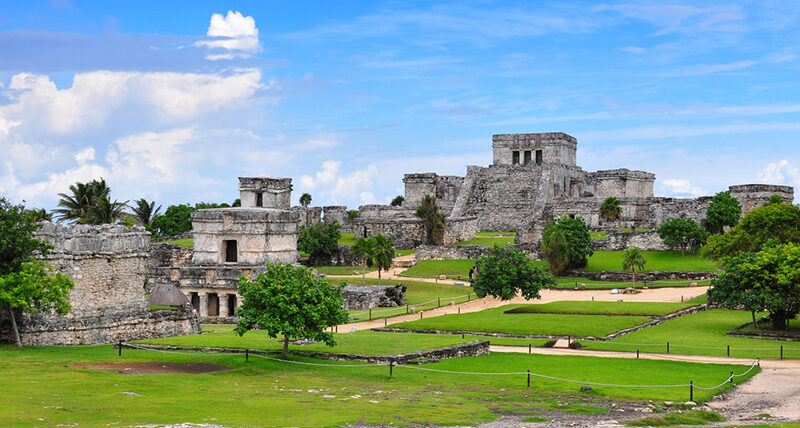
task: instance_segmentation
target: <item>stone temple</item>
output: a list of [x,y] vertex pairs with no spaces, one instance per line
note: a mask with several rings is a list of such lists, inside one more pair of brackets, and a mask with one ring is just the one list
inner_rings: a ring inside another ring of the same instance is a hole
[[[592,228],[612,227],[600,218],[599,209],[605,197],[617,197],[621,202],[622,218],[614,223],[613,227],[640,227],[654,229],[668,219],[682,217],[703,221],[712,197],[686,198],[655,197],[653,191],[655,177],[653,173],[638,170],[618,169],[587,172],[576,164],[577,139],[564,133],[499,134],[492,137],[493,164],[487,167],[468,166],[465,176],[441,176],[434,173],[414,173],[404,175],[405,199],[401,207],[367,205],[360,207],[359,218],[353,223],[356,237],[380,232],[404,246],[415,246],[423,242],[424,235],[420,222],[412,213],[426,194],[435,195],[440,208],[448,217],[445,242],[463,239],[476,231],[517,230],[517,244],[534,245],[541,239],[541,230],[547,221],[563,215],[582,216]],[[777,194],[787,201],[793,201],[793,187],[759,184],[730,186],[731,194],[741,202],[744,213],[766,202],[770,196]]]

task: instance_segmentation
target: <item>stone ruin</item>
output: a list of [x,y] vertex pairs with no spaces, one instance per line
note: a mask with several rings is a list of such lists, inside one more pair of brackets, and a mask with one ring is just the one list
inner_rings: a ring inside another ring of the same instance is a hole
[[[51,242],[55,248],[45,260],[59,271],[71,277],[75,285],[69,296],[73,308],[64,316],[52,313],[30,314],[19,311],[15,313],[23,345],[62,345],[110,343],[148,338],[200,333],[200,328],[197,317],[186,309],[150,312],[146,297],[146,267],[150,246],[149,233],[140,227],[129,228],[119,225],[90,226],[82,225],[67,227],[45,222],[40,230],[35,233],[37,238]],[[13,342],[14,338],[7,312],[0,310],[0,342]]]
[[[592,229],[607,229],[614,236],[604,245],[610,249],[624,248],[628,245],[644,245],[646,249],[664,249],[663,243],[652,231],[647,237],[617,236],[613,230],[618,227],[655,229],[670,218],[692,218],[702,224],[712,197],[684,198],[655,197],[653,191],[655,174],[625,168],[587,172],[576,163],[577,139],[564,133],[500,134],[492,136],[493,164],[487,167],[468,166],[465,176],[441,176],[434,173],[414,173],[404,175],[405,199],[401,207],[370,205],[360,207],[359,217],[354,223],[356,237],[382,233],[399,243],[401,248],[416,246],[422,242],[423,232],[420,220],[414,217],[414,210],[426,194],[435,196],[440,209],[447,217],[448,227],[445,232],[445,244],[471,239],[476,231],[494,231],[517,230],[516,243],[523,246],[534,246],[540,239],[544,225],[553,218],[568,215],[583,217]],[[790,203],[793,199],[793,187],[762,184],[730,186],[731,195],[741,202],[744,214],[753,208],[765,204],[770,196],[777,194]],[[611,222],[601,219],[599,213],[600,206],[606,197],[618,197],[622,210],[621,219]]]
[[370,286],[352,285],[345,286],[342,292],[342,296],[345,303],[344,310],[365,310],[377,307],[397,307],[405,304],[406,287],[400,283],[395,285]]

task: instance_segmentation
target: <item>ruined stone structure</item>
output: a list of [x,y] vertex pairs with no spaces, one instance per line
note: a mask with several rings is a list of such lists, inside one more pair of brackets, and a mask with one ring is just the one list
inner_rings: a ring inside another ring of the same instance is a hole
[[[528,245],[538,243],[546,221],[565,215],[581,216],[593,229],[608,229],[616,227],[642,227],[654,229],[670,218],[691,218],[702,223],[711,200],[710,196],[695,198],[675,198],[655,197],[653,191],[655,174],[625,168],[590,172],[585,171],[576,164],[577,140],[572,136],[558,133],[502,134],[492,136],[493,164],[487,167],[468,166],[465,177],[441,176],[434,173],[405,174],[405,200],[401,208],[364,206],[365,215],[357,221],[356,234],[379,233],[390,234],[395,230],[394,239],[408,245],[419,244],[422,231],[414,226],[411,215],[425,195],[434,195],[442,211],[451,219],[474,219],[475,225],[470,231],[492,231],[517,230],[517,244]],[[762,205],[775,193],[787,201],[793,201],[793,187],[759,184],[730,186],[731,194],[741,202],[744,214],[756,206]],[[606,197],[618,197],[622,210],[622,219],[609,222],[600,218],[599,208]],[[649,248],[662,248],[651,236],[614,236],[613,241],[605,244],[612,247],[639,240]],[[451,233],[452,237],[463,241],[469,233]]]
[[192,213],[194,244],[189,261],[184,249],[159,246],[149,262],[149,277],[153,283],[169,282],[179,287],[190,300],[204,321],[220,321],[235,316],[235,308],[241,304],[241,297],[237,294],[240,275],[250,278],[265,271],[268,263],[295,263],[298,256],[297,246],[298,228],[303,216],[308,223],[319,222],[320,208],[290,207],[292,185],[290,178],[254,177],[239,177],[239,187],[242,207],[197,210]]
[[331,223],[335,221],[339,223],[341,233],[353,233],[353,225],[349,217],[346,206],[325,206],[322,208],[323,212],[323,222],[327,223]]
[[[359,215],[353,223],[353,227],[355,238],[370,237],[380,233],[393,242],[394,247],[404,249],[414,248],[418,245],[425,243],[426,236],[423,221],[415,215],[415,209],[409,208],[405,201],[402,207],[395,207],[384,205],[363,205],[359,207]],[[443,240],[445,245],[474,238],[478,226],[477,217],[460,217],[448,216],[446,220]]]
[[[150,245],[149,233],[140,227],[129,228],[118,225],[90,226],[82,225],[67,227],[45,222],[35,236],[53,243],[54,249],[45,261],[73,279],[75,287],[70,293],[72,308],[66,316],[48,313],[31,315],[17,312],[22,342],[28,345],[79,344],[109,343],[147,338],[199,333],[200,329],[196,316],[185,310],[150,312],[145,289],[145,271]],[[0,341],[13,341],[7,314],[3,311],[0,315]]]
[[377,307],[396,307],[405,304],[406,287],[400,283],[395,285],[372,286],[350,285],[345,286],[342,292],[345,310],[365,310]]

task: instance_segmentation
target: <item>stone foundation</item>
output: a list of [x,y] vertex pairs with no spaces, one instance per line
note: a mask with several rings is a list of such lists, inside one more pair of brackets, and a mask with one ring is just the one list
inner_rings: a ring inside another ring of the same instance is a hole
[[592,250],[622,251],[630,247],[635,247],[645,251],[664,251],[670,249],[659,236],[657,232],[630,232],[615,230],[607,230],[605,239],[601,240],[597,239],[592,239]]
[[[706,280],[716,278],[718,274],[713,272],[694,272],[672,271],[653,271],[644,273],[636,273],[636,279],[637,283],[646,281],[651,282],[661,280]],[[603,281],[626,282],[632,279],[631,272],[612,271],[592,272],[587,272],[571,270],[565,272],[563,276],[580,277],[592,280]]]
[[359,285],[348,285],[342,290],[342,294],[345,310],[365,310],[378,307],[397,307],[405,304],[406,288],[403,284],[378,286],[370,285],[363,286]]

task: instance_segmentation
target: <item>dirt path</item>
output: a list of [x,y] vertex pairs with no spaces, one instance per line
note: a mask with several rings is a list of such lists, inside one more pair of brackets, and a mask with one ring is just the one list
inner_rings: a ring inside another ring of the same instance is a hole
[[[708,287],[692,287],[690,288],[663,288],[642,290],[641,293],[632,295],[610,294],[609,290],[541,290],[541,299],[530,301],[519,296],[514,299],[506,301],[489,297],[451,306],[447,305],[440,308],[413,314],[384,319],[341,325],[336,328],[338,332],[348,332],[364,330],[391,325],[397,323],[450,314],[463,313],[469,313],[510,304],[523,303],[547,303],[566,300],[588,301],[592,300],[601,301],[615,301],[620,300],[634,302],[677,302],[699,296],[705,293]],[[450,303],[442,299],[443,304]]]
[[718,412],[728,418],[728,422],[720,425],[750,424],[764,423],[764,419],[757,416],[764,414],[770,415],[769,423],[795,421],[800,420],[800,361],[794,360],[785,360],[781,361],[762,361],[762,372],[734,389],[720,394],[706,404],[710,409]]

